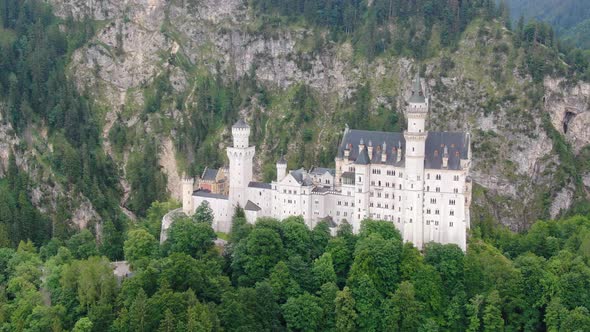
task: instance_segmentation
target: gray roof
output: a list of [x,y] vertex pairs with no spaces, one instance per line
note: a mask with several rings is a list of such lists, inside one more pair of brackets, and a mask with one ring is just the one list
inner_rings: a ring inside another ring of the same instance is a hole
[[248,124],[241,118],[231,127],[234,128],[250,128]]
[[250,182],[248,185],[248,187],[255,188],[267,189],[271,189],[272,187],[270,183],[256,182]]
[[290,173],[295,179],[298,183],[304,186],[311,186],[313,183],[308,173],[302,168],[302,169],[291,171]]
[[403,166],[403,157],[399,165],[397,165],[397,154],[400,143],[403,151],[405,147],[405,139],[402,133],[359,130],[348,130],[345,134],[341,142],[337,155],[338,157],[343,158],[344,156],[344,150],[348,147],[350,151],[348,159],[354,161],[357,159],[359,152],[359,145],[362,140],[366,141],[371,140],[374,144],[373,149],[372,164],[381,163],[383,150],[382,149],[383,143],[386,143],[386,151],[387,155],[385,164],[395,164],[398,166]]
[[286,165],[287,163],[287,162],[284,155],[283,154],[277,162],[277,164],[282,164]]
[[425,97],[422,88],[419,74],[417,74],[413,82],[412,93],[412,94],[409,100],[410,103],[425,103]]
[[257,205],[251,201],[249,200],[248,200],[244,208],[244,210],[249,211],[254,211],[256,212],[261,210],[261,208]]
[[460,163],[461,159],[469,159],[469,154],[470,136],[468,133],[454,132],[429,132],[427,137],[425,155],[426,153],[425,168],[428,169],[441,169],[445,146],[448,150],[448,169],[455,170],[459,170],[461,167]]
[[327,172],[331,174],[333,177],[335,174],[335,169],[319,167],[313,167],[310,172],[310,174],[318,175],[322,175],[326,173]]
[[[373,164],[382,164],[382,154],[387,153],[385,164],[393,165],[403,167],[405,163],[405,157],[404,153],[406,144],[405,139],[402,133],[383,132],[358,130],[348,130],[345,134],[340,145],[337,156],[344,159],[344,150],[348,147],[350,151],[348,159],[359,163],[363,163],[367,160],[359,159],[359,145],[362,139],[366,141],[370,140],[374,143],[371,162]],[[438,169],[442,168],[442,156],[444,153],[444,147],[447,146],[449,159],[448,164],[448,169],[456,170],[460,169],[460,159],[468,159],[469,155],[470,136],[468,133],[456,132],[428,132],[425,150],[426,157],[425,164],[425,169]],[[397,161],[398,148],[401,144],[402,150],[402,156],[399,163]],[[386,150],[382,149],[383,143],[375,146],[375,142],[386,142]],[[367,146],[364,150],[368,153]],[[361,156],[365,158],[368,156]]]
[[217,169],[211,169],[207,167],[204,171],[202,175],[201,179],[207,181],[215,181],[216,177],[217,177],[218,171]]
[[198,190],[193,192],[193,196],[203,197],[208,198],[223,199],[227,200],[228,198],[228,197],[224,195],[211,193],[210,191],[206,190]]
[[363,148],[356,160],[355,163],[355,164],[362,165],[367,165],[371,163],[370,156],[369,158],[367,146],[364,148]]

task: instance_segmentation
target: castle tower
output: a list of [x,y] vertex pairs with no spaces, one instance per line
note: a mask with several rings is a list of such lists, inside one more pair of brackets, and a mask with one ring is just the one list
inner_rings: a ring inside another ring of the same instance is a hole
[[186,215],[190,215],[194,213],[193,199],[194,183],[194,179],[183,176],[182,183],[182,198],[183,206],[182,204],[183,211]]
[[425,129],[425,122],[428,111],[428,100],[424,95],[418,73],[413,83],[412,94],[409,100],[409,105],[407,110],[408,128],[404,135],[406,141],[404,190],[407,203],[404,212],[404,220],[403,231],[404,239],[413,242],[416,247],[421,249],[424,243],[423,228],[424,178],[425,144],[427,136]]
[[232,127],[233,147],[227,147],[227,154],[229,161],[229,195],[230,203],[234,206],[238,205],[242,207],[246,205],[247,199],[246,194],[248,185],[252,180],[253,162],[253,158],[255,154],[255,146],[249,146],[250,127],[240,118]]
[[284,179],[287,174],[287,162],[284,156],[284,155],[277,161],[276,165],[277,177],[276,181],[279,182]]

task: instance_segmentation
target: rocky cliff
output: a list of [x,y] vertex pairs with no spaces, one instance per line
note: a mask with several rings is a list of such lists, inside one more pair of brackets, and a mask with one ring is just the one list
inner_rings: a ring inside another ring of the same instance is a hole
[[[362,87],[369,87],[371,100],[364,112],[379,119],[381,112],[396,112],[402,117],[410,80],[416,68],[424,73],[433,102],[429,127],[438,130],[469,130],[473,135],[473,179],[484,188],[476,203],[488,207],[497,218],[514,229],[525,227],[539,217],[556,216],[571,207],[578,188],[571,178],[556,184],[554,177],[562,158],[554,147],[555,140],[542,119],[548,114],[552,126],[573,147],[574,155],[590,143],[590,84],[567,84],[562,78],[546,78],[543,95],[519,66],[524,54],[513,47],[511,33],[498,24],[475,22],[467,29],[456,52],[440,51],[420,63],[405,57],[381,56],[370,62],[358,57],[349,43],[325,43],[322,31],[298,26],[262,26],[243,0],[195,0],[177,1],[149,0],[103,1],[51,0],[58,16],[100,21],[100,28],[93,39],[74,54],[70,68],[70,77],[75,80],[80,91],[87,93],[106,109],[103,130],[105,149],[123,166],[127,157],[114,154],[110,147],[109,132],[116,122],[137,132],[148,132],[159,136],[161,164],[169,180],[168,189],[173,197],[179,198],[178,176],[192,159],[177,152],[175,125],[186,118],[179,104],[194,104],[197,84],[194,77],[203,71],[219,76],[226,82],[234,82],[247,77],[253,78],[270,92],[271,102],[259,108],[255,101],[241,109],[242,115],[260,124],[257,167],[260,177],[265,166],[273,162],[272,157],[280,152],[277,140],[281,132],[295,133],[287,145],[290,157],[305,147],[305,160],[313,163],[336,143],[344,124],[343,112],[350,111],[346,103]],[[293,88],[301,85],[310,86],[319,103],[309,127],[314,133],[310,141],[291,123],[284,101],[292,96]],[[172,89],[170,101],[180,95],[182,99],[163,103],[158,113],[146,117],[141,115],[146,90],[151,89],[155,78],[167,72]],[[227,130],[218,130],[211,139],[222,142],[218,149],[228,143]],[[542,211],[547,199],[551,202],[547,211]],[[132,142],[125,150],[132,151],[135,147]],[[582,181],[588,187],[590,174]],[[172,125],[157,125],[166,120]]]

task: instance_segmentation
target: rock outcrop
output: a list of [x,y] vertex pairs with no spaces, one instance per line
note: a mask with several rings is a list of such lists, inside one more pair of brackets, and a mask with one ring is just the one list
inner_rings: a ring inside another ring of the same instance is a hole
[[[75,52],[70,69],[79,89],[88,93],[107,108],[107,121],[103,136],[108,142],[108,131],[123,109],[144,103],[142,93],[159,73],[168,72],[175,95],[186,93],[188,101],[195,92],[189,67],[221,75],[225,80],[230,81],[253,75],[258,81],[279,94],[298,84],[304,84],[314,89],[326,104],[314,119],[320,129],[317,145],[335,141],[341,128],[334,126],[334,118],[339,117],[338,103],[345,103],[362,84],[370,84],[372,96],[370,113],[381,106],[400,111],[404,109],[409,83],[417,64],[407,58],[381,57],[370,63],[356,57],[350,44],[322,43],[322,47],[314,47],[315,42],[323,42],[322,33],[301,28],[283,27],[260,29],[256,17],[252,17],[245,0],[207,0],[181,1],[148,0],[102,1],[51,0],[59,16],[89,17],[106,23],[88,44]],[[442,57],[435,57],[424,64],[427,76],[434,77],[427,83],[433,101],[429,126],[437,130],[467,130],[473,133],[473,179],[490,191],[508,200],[496,214],[505,224],[518,228],[523,215],[537,213],[527,208],[527,203],[535,199],[535,191],[551,187],[551,171],[559,161],[553,153],[553,143],[543,128],[542,113],[549,112],[553,125],[572,145],[577,152],[590,142],[590,85],[582,83],[568,88],[561,79],[546,79],[544,109],[527,103],[525,89],[532,81],[516,68],[506,70],[504,82],[496,82],[490,69],[496,60],[507,63],[507,54],[494,54],[493,43],[512,43],[508,31],[502,31],[500,40],[481,36],[473,29],[467,31],[457,52],[453,55],[454,69],[443,71]],[[160,137],[161,164],[169,179],[168,188],[173,197],[178,197],[179,166],[175,162],[173,132],[156,132]],[[555,189],[551,209],[553,217],[571,204],[574,189],[567,187]],[[154,129],[147,119],[140,120],[139,114],[127,115],[127,126],[135,125],[151,133]],[[164,104],[159,116],[181,122],[183,113]],[[264,137],[258,155],[276,148],[273,138]],[[269,120],[283,119],[280,110],[261,109]],[[488,57],[479,52],[487,48]],[[248,115],[253,109],[246,109],[243,114]]]

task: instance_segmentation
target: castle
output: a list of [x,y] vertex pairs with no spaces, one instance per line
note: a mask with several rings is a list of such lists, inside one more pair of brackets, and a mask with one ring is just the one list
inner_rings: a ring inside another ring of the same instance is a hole
[[471,184],[469,174],[471,154],[469,133],[445,132],[426,132],[425,123],[429,108],[429,99],[425,97],[418,75],[413,83],[412,94],[408,101],[407,116],[407,131],[399,133],[353,130],[346,127],[335,160],[335,169],[321,168],[288,170],[284,156],[276,162],[277,178],[271,183],[253,182],[253,160],[256,149],[249,144],[250,128],[242,119],[232,126],[233,146],[227,148],[230,169],[213,170],[206,169],[195,191],[193,179],[184,179],[183,184],[183,212],[190,216],[201,203],[208,202],[214,213],[213,229],[227,233],[231,227],[231,220],[236,206],[242,207],[249,222],[253,223],[260,217],[271,217],[281,219],[291,216],[302,216],[306,224],[312,229],[318,222],[327,221],[333,229],[346,220],[357,233],[363,220],[368,218],[388,221],[394,224],[401,233],[405,241],[410,241],[419,249],[427,242],[452,243],[466,251],[466,237],[470,224]]

